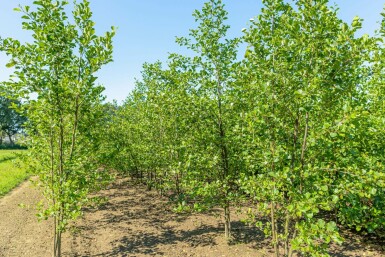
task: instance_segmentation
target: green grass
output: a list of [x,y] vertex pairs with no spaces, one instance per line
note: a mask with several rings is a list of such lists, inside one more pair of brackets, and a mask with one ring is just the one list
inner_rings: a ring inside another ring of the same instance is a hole
[[0,150],[0,196],[3,196],[23,181],[29,176],[26,171],[23,167],[16,153],[22,153],[26,150]]

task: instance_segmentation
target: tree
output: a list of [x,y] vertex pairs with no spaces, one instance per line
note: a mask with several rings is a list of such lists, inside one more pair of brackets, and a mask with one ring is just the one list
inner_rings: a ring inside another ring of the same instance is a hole
[[196,117],[196,122],[191,124],[192,132],[191,137],[187,139],[187,146],[189,150],[189,181],[196,190],[193,194],[205,200],[201,203],[210,207],[218,205],[224,209],[225,231],[226,239],[231,239],[231,228],[230,211],[231,203],[236,199],[237,191],[236,183],[239,171],[235,163],[235,156],[231,146],[233,138],[231,134],[233,125],[232,120],[237,116],[232,111],[229,93],[232,89],[239,65],[237,59],[237,49],[240,38],[227,39],[226,34],[229,28],[225,23],[227,19],[227,13],[224,8],[224,4],[219,0],[212,0],[205,3],[201,11],[196,10],[193,15],[198,23],[198,28],[189,30],[191,38],[178,38],[177,41],[181,46],[185,46],[193,51],[196,55],[189,64],[196,81],[190,92],[192,102],[196,104],[189,115]]
[[[23,124],[26,122],[26,118],[15,110],[16,109],[20,108],[21,104],[20,101],[12,100],[8,99],[4,97],[0,97],[0,131],[8,136],[9,140],[12,146],[14,144],[13,139],[14,135],[15,135],[21,132],[23,128]],[[1,136],[1,141],[2,139],[2,134]]]
[[[43,187],[48,206],[40,215],[44,218],[53,217],[55,226],[54,235],[54,256],[61,256],[61,236],[66,229],[70,220],[74,219],[80,215],[82,206],[87,202],[87,194],[98,187],[98,182],[104,174],[100,171],[100,164],[96,152],[99,138],[98,130],[103,118],[101,104],[103,87],[95,85],[96,78],[94,74],[104,65],[112,60],[112,38],[114,34],[114,29],[103,36],[96,36],[90,8],[87,0],[75,4],[73,12],[73,20],[71,24],[64,8],[68,1],[34,0],[34,10],[28,6],[21,7],[14,9],[23,13],[23,28],[32,32],[34,42],[22,44],[17,40],[9,38],[0,40],[0,50],[6,53],[11,58],[6,67],[14,67],[15,71],[11,81],[3,83],[10,97],[23,99],[23,105],[21,109],[28,119],[26,126],[30,159],[28,163],[33,173],[38,174],[40,178],[39,183]],[[33,93],[37,97],[30,97]]]

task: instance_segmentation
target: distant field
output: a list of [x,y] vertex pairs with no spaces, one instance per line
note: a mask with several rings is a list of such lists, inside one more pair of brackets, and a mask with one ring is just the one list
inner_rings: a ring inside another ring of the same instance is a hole
[[0,150],[0,196],[3,196],[27,178],[28,176],[27,172],[23,168],[21,163],[16,153],[22,153],[26,150]]

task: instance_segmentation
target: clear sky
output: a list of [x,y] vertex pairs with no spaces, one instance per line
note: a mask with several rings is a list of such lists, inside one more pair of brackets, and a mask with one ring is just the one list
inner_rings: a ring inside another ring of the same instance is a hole
[[[175,44],[175,37],[188,35],[188,30],[194,27],[194,20],[191,14],[196,9],[201,8],[205,0],[90,0],[93,13],[93,19],[96,23],[96,34],[102,34],[112,26],[118,27],[117,34],[114,40],[114,62],[104,66],[98,76],[98,82],[107,87],[105,92],[108,101],[115,99],[119,102],[125,99],[134,86],[135,78],[140,78],[140,72],[144,62],[166,61],[169,52],[185,53],[182,49]],[[375,30],[379,28],[380,14],[385,4],[385,0],[330,0],[331,4],[338,4],[340,17],[350,23],[354,16],[358,16],[364,19],[362,33],[373,34]],[[33,0],[0,0],[0,37],[11,37],[27,42],[31,39],[30,32],[22,31],[20,13],[12,11],[18,4],[25,5],[32,5]],[[262,5],[261,0],[223,0],[229,13],[230,36],[240,36],[242,28],[247,26],[249,19],[259,14]],[[12,71],[4,67],[7,60],[6,55],[0,54],[0,80],[6,80]]]

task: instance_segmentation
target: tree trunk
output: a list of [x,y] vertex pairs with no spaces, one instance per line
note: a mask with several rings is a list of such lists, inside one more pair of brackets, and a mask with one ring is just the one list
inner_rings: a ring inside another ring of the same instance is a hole
[[61,222],[60,222],[62,218],[60,217],[62,216],[58,217],[55,216],[54,219],[55,226],[54,235],[54,257],[61,257],[61,247],[62,233],[59,228]]
[[290,239],[289,241],[290,227],[290,221],[291,223],[290,215],[289,211],[286,210],[285,224],[284,244],[284,254],[285,256],[289,256],[289,252],[290,246],[289,247]]
[[278,233],[277,228],[275,210],[275,205],[273,201],[271,204],[271,221],[272,237],[272,241],[274,249],[275,255],[275,257],[279,257],[280,256],[279,251]]
[[[288,254],[288,257],[292,257],[294,253],[292,246],[290,246]],[[292,236],[292,239],[295,239],[297,235],[297,231],[295,228]],[[295,225],[296,228],[297,224],[297,222]]]
[[8,134],[9,142],[10,140],[10,145],[13,146],[14,144],[14,140],[13,142],[12,135],[10,134]]
[[[229,163],[228,150],[226,140],[226,135],[224,126],[222,118],[222,88],[220,76],[218,69],[216,72],[217,80],[217,100],[218,114],[218,118],[217,122],[219,131],[221,156],[222,164],[221,163],[223,173],[222,178],[224,182],[229,183],[228,178],[229,180],[230,170]],[[232,240],[231,239],[230,208],[228,199],[225,199],[225,205],[224,209],[225,215],[225,236],[228,241]],[[225,198],[227,198],[228,194],[228,189],[226,189]]]
[[228,201],[227,201],[224,208],[224,212],[225,226],[225,237],[229,243],[231,240],[231,223],[230,210],[230,206]]

